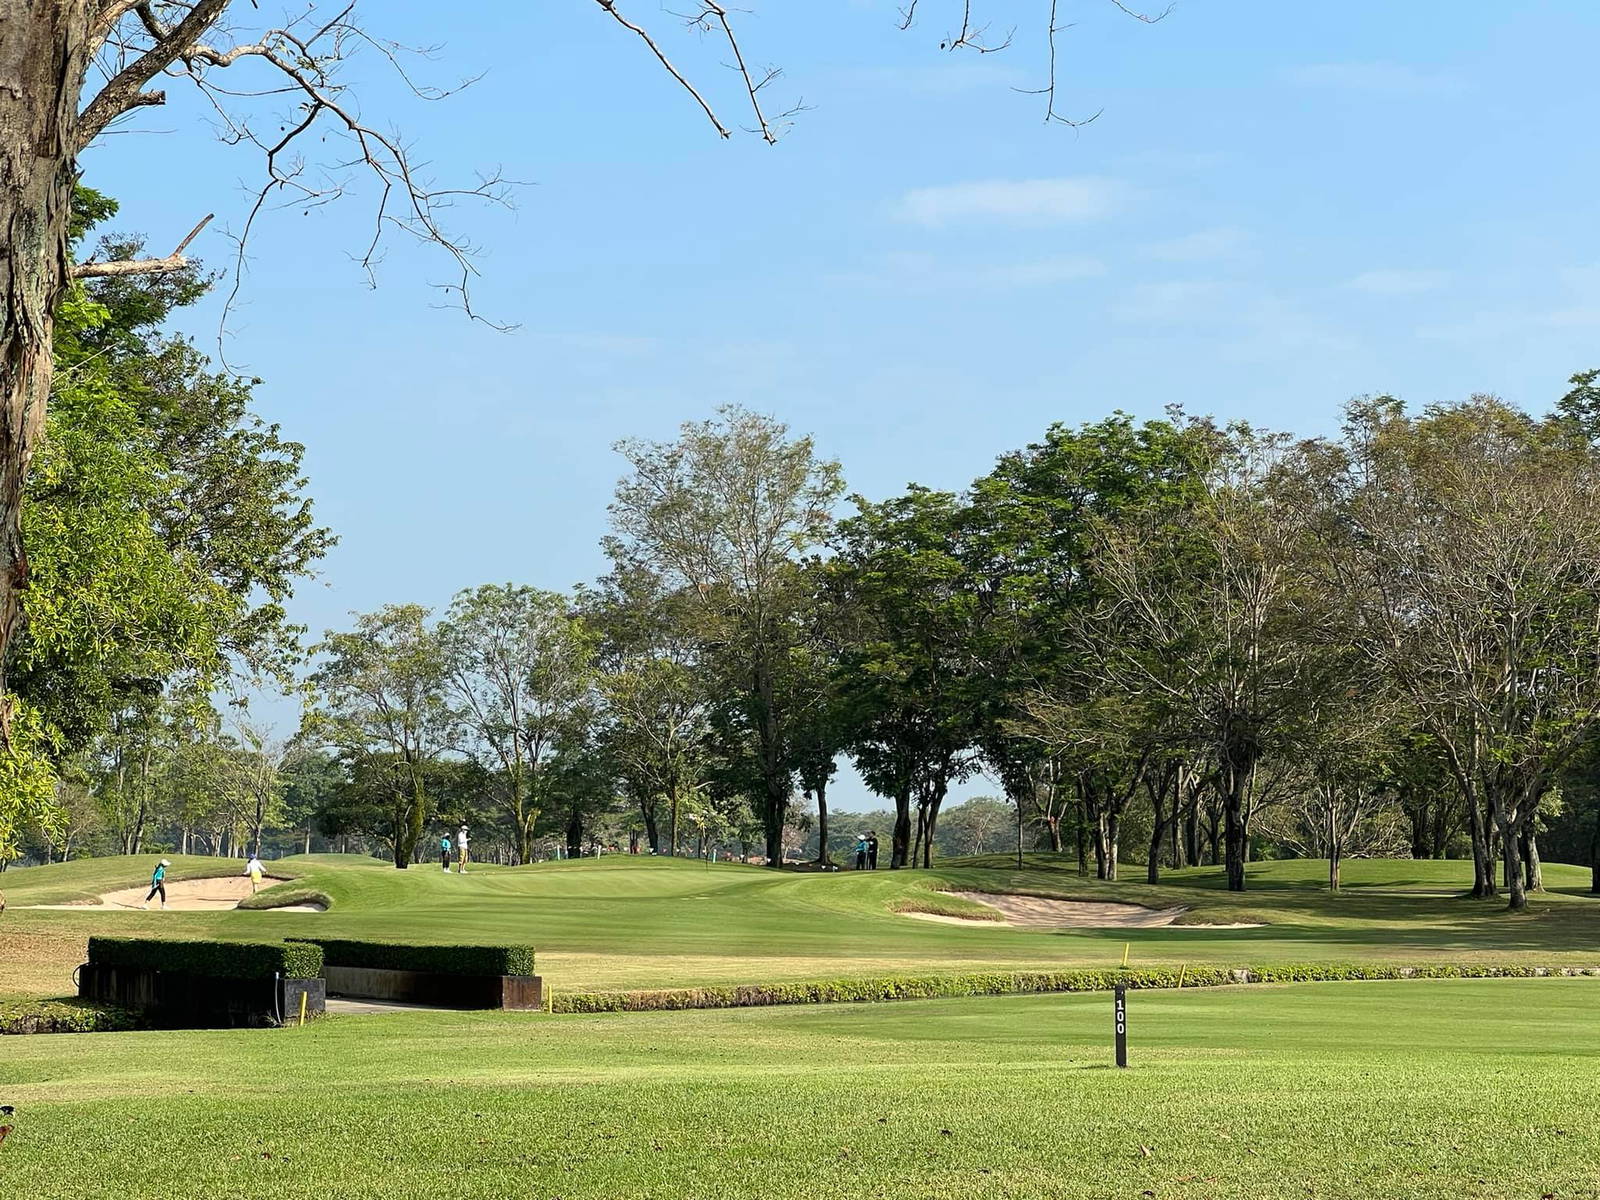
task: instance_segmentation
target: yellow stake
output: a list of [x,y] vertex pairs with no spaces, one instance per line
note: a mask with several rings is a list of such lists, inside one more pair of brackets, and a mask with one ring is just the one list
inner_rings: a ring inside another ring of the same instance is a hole
[[1125,943],[1125,949],[1121,967],[1126,970],[1129,951],[1131,943]]
[[305,1022],[307,1007],[307,993],[302,991],[300,997],[300,1002],[299,1025],[303,1027]]
[[1185,962],[1181,967],[1179,980],[1177,985],[1180,990],[1182,988],[1186,972],[1187,965]]

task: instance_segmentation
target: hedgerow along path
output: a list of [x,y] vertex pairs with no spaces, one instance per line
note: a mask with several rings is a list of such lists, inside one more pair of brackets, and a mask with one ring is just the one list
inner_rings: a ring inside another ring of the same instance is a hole
[[[1469,901],[1452,893],[1470,881],[1469,863],[1368,860],[1346,864],[1346,891],[1332,897],[1321,888],[1326,866],[1313,860],[1252,864],[1249,892],[1227,894],[1214,867],[1175,872],[1163,886],[1083,880],[1069,860],[1034,855],[1022,872],[996,858],[951,864],[928,872],[802,874],[731,864],[626,856],[509,868],[476,866],[464,877],[422,864],[403,872],[377,860],[353,856],[303,856],[276,861],[273,870],[296,878],[274,890],[277,899],[324,895],[333,905],[327,913],[225,912],[114,912],[29,909],[25,905],[83,900],[137,881],[149,870],[148,857],[96,859],[6,872],[0,879],[11,907],[0,920],[0,995],[63,995],[90,933],[252,938],[304,935],[423,941],[533,944],[539,952],[539,969],[557,993],[982,970],[1109,966],[1121,962],[1125,946],[1134,965],[1222,964],[1244,966],[1305,962],[1527,962],[1549,965],[1600,965],[1600,900],[1586,895],[1588,871],[1550,864],[1545,873],[1551,888],[1525,916],[1509,917],[1498,903]],[[1047,932],[978,924],[950,926],[907,919],[897,908],[972,914],[977,906],[934,890],[940,887],[1190,907],[1182,920],[1223,925],[1260,921],[1256,928],[1171,927]],[[237,861],[185,857],[174,859],[178,878],[237,873]]]
[[31,1037],[6,1041],[0,1087],[17,1107],[17,1132],[0,1151],[6,1194],[45,1200],[138,1196],[349,1198],[445,1195],[455,1197],[698,1198],[1157,1197],[1174,1200],[1299,1196],[1338,1200],[1595,1196],[1600,1165],[1600,1039],[1594,1034],[1600,979],[1303,984],[1130,996],[1132,1069],[1111,1069],[1109,996],[1039,996],[780,1009],[584,1016],[413,1013],[327,1019],[301,1029]]

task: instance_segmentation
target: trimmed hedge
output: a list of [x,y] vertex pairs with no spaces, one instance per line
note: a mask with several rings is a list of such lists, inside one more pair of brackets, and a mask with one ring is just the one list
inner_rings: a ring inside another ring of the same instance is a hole
[[534,974],[535,953],[531,946],[508,946],[393,943],[389,942],[316,938],[290,940],[320,946],[325,964],[340,967],[415,971],[440,974],[486,976],[526,976]]
[[1521,978],[1551,976],[1600,975],[1600,967],[1545,967],[1517,964],[1438,964],[1416,965],[1311,963],[1247,968],[1204,966],[1182,969],[1164,968],[1002,972],[925,976],[899,976],[626,992],[553,992],[551,1010],[569,1013],[631,1012],[919,999],[1024,993],[1058,993],[1108,991],[1118,983],[1133,989],[1166,989],[1183,988],[1259,983],[1456,978]]
[[117,1032],[138,1028],[138,1016],[129,1010],[87,1001],[44,1000],[0,1003],[0,1035],[63,1033]]
[[197,941],[110,937],[89,937],[88,958],[92,964],[138,967],[203,976],[231,978],[270,978],[276,974],[289,978],[319,978],[324,956],[319,945],[302,942],[253,942]]

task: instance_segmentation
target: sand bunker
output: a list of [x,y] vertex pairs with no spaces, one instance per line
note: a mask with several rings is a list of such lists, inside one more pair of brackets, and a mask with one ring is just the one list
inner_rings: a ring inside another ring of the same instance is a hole
[[[1065,928],[1144,928],[1172,925],[1180,915],[1188,911],[1186,906],[1152,909],[1132,904],[1073,901],[1021,895],[955,891],[946,893],[999,911],[1005,916],[1003,921],[908,911],[905,915],[919,919],[978,927],[999,925],[1022,928],[1060,929]],[[1245,928],[1249,925],[1205,925],[1196,928]]]
[[[167,880],[167,910],[188,911],[217,911],[233,909],[252,895],[251,881],[243,875],[187,880]],[[71,910],[140,910],[150,889],[149,884],[102,894],[97,902],[31,906],[36,908]],[[326,911],[323,904],[306,903],[281,906],[264,911],[315,912]],[[258,890],[263,891],[287,881],[279,878],[266,877]],[[159,907],[158,898],[150,903],[153,909]]]

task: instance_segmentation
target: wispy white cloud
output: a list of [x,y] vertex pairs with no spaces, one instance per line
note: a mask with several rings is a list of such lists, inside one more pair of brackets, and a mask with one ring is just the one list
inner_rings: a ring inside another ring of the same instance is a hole
[[1350,289],[1376,295],[1413,295],[1435,290],[1449,283],[1450,273],[1439,270],[1417,269],[1377,269],[1357,275],[1344,285]]
[[1476,312],[1419,326],[1415,332],[1418,337],[1451,342],[1481,344],[1540,335],[1562,336],[1576,332],[1592,337],[1592,331],[1600,328],[1600,264],[1565,267],[1554,274],[1560,285],[1544,303],[1531,302],[1520,307]]
[[964,288],[985,288],[1000,289],[1038,287],[1099,277],[1106,275],[1105,263],[1088,256],[1060,255],[1008,262],[955,263],[937,255],[921,253],[903,253],[884,256],[862,269],[848,272],[835,277],[842,283],[852,286],[911,288],[925,291]]
[[1180,280],[1140,284],[1128,289],[1110,308],[1110,315],[1119,321],[1146,326],[1186,327],[1205,336],[1212,353],[1222,360],[1255,363],[1280,361],[1287,355],[1305,352],[1350,351],[1352,341],[1321,315],[1307,312],[1292,301],[1250,284],[1217,280]]
[[1373,62],[1339,62],[1301,65],[1287,68],[1281,73],[1288,82],[1304,86],[1389,95],[1450,94],[1462,91],[1462,80],[1444,73],[1393,62],[1377,61]]
[[1121,320],[1139,322],[1184,322],[1218,316],[1224,307],[1221,303],[1228,293],[1228,285],[1219,281],[1168,281],[1134,285],[1112,307],[1111,314]]
[[1034,180],[988,180],[918,188],[904,194],[896,210],[901,219],[930,228],[964,220],[983,220],[1036,225],[1085,221],[1103,218],[1115,212],[1128,198],[1128,188],[1117,180],[1089,176]]
[[1246,247],[1250,239],[1245,231],[1234,228],[1216,228],[1144,245],[1138,251],[1141,257],[1157,261],[1174,262],[1198,262],[1228,258],[1238,254]]

